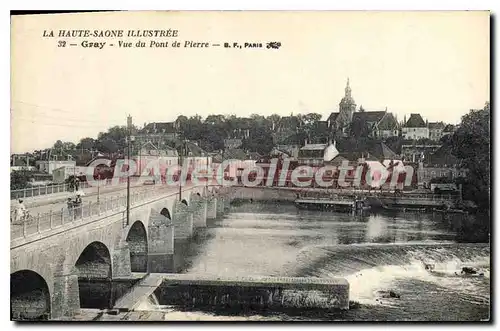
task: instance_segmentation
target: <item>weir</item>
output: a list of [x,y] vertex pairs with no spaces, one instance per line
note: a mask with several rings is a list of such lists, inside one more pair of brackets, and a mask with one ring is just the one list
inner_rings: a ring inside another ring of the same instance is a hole
[[139,304],[150,296],[158,287],[162,283],[163,279],[162,274],[148,274],[140,281],[127,293],[122,297],[115,302],[114,308],[122,311],[126,311],[135,309]]
[[127,294],[116,302],[115,308],[125,311],[132,310],[154,293],[162,305],[176,305],[186,307],[218,307],[252,309],[312,308],[329,309],[349,309],[349,285],[346,279],[340,278],[271,277],[256,276],[252,277],[225,277],[183,274],[149,274]]

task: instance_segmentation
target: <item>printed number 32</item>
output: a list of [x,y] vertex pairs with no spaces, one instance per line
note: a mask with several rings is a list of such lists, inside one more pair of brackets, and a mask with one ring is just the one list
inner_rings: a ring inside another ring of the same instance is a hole
[[66,45],[66,41],[58,41],[58,47],[65,47]]

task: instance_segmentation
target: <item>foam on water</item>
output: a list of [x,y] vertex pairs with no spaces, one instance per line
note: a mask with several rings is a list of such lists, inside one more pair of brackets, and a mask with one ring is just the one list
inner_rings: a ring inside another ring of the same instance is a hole
[[150,311],[161,310],[161,307],[157,298],[155,294],[152,294],[146,299],[140,303],[139,304],[135,309],[135,310],[142,311]]
[[[407,253],[408,263],[400,264],[388,264],[372,266],[360,269],[359,271],[343,275],[348,281],[350,285],[350,298],[361,303],[368,304],[377,304],[380,297],[379,291],[384,291],[393,290],[397,281],[412,279],[432,283],[447,290],[465,294],[472,298],[476,298],[479,303],[489,302],[489,294],[481,284],[483,281],[489,281],[490,274],[489,269],[489,256],[478,256],[471,258],[466,258],[462,259],[456,256],[452,256],[446,260],[438,257],[439,253],[451,255],[449,251],[437,249],[433,254],[427,254],[418,250]],[[463,266],[477,267],[484,277],[459,275]],[[424,263],[428,263],[433,264],[435,268],[433,272],[426,271]],[[339,276],[329,272],[322,276],[334,277]],[[386,305],[391,303],[385,299]]]

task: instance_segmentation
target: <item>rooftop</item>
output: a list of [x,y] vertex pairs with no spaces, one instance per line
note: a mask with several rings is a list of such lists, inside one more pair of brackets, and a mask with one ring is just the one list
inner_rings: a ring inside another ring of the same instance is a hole
[[300,149],[301,150],[324,150],[327,146],[327,144],[306,144],[305,146]]
[[428,125],[429,129],[439,130],[440,128],[442,131],[445,127],[444,123],[442,122],[429,122]]
[[354,112],[353,115],[353,121],[356,119],[368,122],[378,122],[383,118],[386,113],[385,111],[365,111],[361,112]]
[[426,124],[421,115],[416,113],[412,113],[409,118],[405,125],[405,127],[415,128],[420,127],[426,127]]
[[177,132],[176,127],[174,122],[151,122],[146,125],[143,129],[139,130],[139,133],[145,134],[150,133],[173,133]]

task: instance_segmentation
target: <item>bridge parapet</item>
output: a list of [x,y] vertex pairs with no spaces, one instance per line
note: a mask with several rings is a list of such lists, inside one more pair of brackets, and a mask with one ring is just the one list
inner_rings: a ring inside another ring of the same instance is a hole
[[[14,220],[11,224],[11,240],[33,236],[67,225],[69,223],[82,223],[91,222],[94,218],[108,215],[112,213],[121,212],[125,211],[127,203],[126,193],[109,198],[105,198],[96,203],[89,202],[72,209],[64,208],[57,210],[26,217],[18,220]],[[130,205],[133,207],[149,202],[154,199],[159,198],[166,198],[176,196],[178,192],[166,192],[166,189],[153,189],[140,192],[131,193],[130,198]],[[191,187],[186,190],[191,190],[196,187]],[[200,187],[200,192],[204,189]]]

